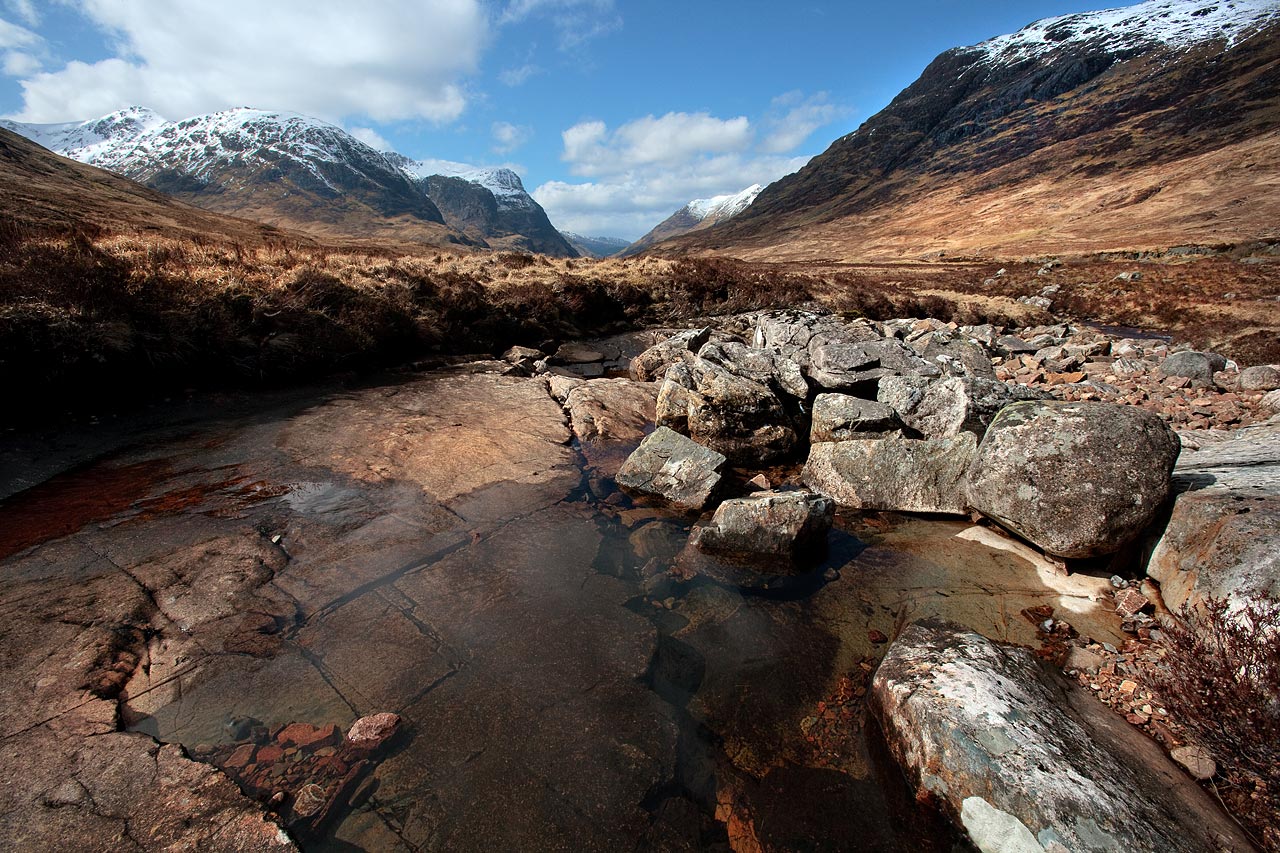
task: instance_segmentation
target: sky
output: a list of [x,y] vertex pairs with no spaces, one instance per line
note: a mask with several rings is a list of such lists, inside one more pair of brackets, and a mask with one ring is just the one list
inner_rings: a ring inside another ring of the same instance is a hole
[[173,120],[238,106],[299,112],[339,124],[369,144],[421,159],[513,167],[559,229],[587,235],[636,239],[689,200],[736,192],[755,183],[768,183],[798,168],[882,108],[942,51],[1019,29],[1040,18],[1107,7],[1105,0],[898,0],[894,2],[768,2],[737,0],[337,0],[0,0],[0,116],[42,123],[92,119],[128,106],[146,106]]

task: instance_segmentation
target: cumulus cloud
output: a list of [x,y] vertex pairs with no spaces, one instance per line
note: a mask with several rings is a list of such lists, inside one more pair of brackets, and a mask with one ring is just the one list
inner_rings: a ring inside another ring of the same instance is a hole
[[622,19],[616,10],[614,0],[510,0],[498,18],[498,24],[503,25],[518,23],[532,17],[542,17],[550,20],[556,30],[559,47],[563,50],[570,50],[591,40],[619,29],[622,25]]
[[347,128],[348,133],[362,142],[380,151],[393,151],[394,149],[391,143],[375,130],[368,127],[356,126]]
[[613,128],[599,120],[582,121],[562,131],[562,157],[572,174],[590,179],[582,182],[548,181],[532,193],[558,226],[583,234],[637,239],[691,200],[735,193],[757,183],[766,185],[801,168],[812,156],[796,151],[814,131],[848,113],[846,109],[832,102],[826,93],[811,95],[793,91],[774,99],[757,123],[745,116],[722,118],[706,113],[671,112],[661,116],[647,115]]
[[845,107],[832,103],[827,93],[822,92],[806,97],[802,92],[794,91],[773,99],[769,113],[765,118],[766,134],[760,145],[761,150],[773,153],[789,151],[804,143],[814,131],[848,115],[850,111]]
[[39,25],[41,21],[41,17],[33,4],[30,0],[6,0],[6,5],[17,17],[30,27],[35,27]]
[[33,31],[0,18],[0,68],[6,76],[19,77],[33,73],[41,67],[41,61],[32,52],[42,50],[43,39]]
[[57,121],[97,116],[133,103],[149,106],[172,118],[243,105],[299,111],[335,121],[363,115],[378,121],[415,119],[447,123],[462,114],[469,100],[462,80],[475,70],[489,37],[489,19],[482,0],[382,0],[373,4],[354,4],[346,0],[228,0],[215,4],[200,0],[65,0],[108,35],[117,55],[95,63],[75,62],[22,80],[24,107],[14,118],[29,121]]
[[532,136],[533,131],[529,127],[516,125],[503,121],[493,123],[491,130],[495,143],[493,147],[494,151],[501,154],[509,153],[523,146]]
[[602,121],[583,122],[566,129],[562,134],[564,148],[562,159],[568,162],[574,174],[590,177],[623,174],[639,167],[680,165],[699,155],[741,151],[751,144],[754,132],[747,117],[720,119],[705,113],[672,112],[660,117],[650,115],[626,123],[611,132]]

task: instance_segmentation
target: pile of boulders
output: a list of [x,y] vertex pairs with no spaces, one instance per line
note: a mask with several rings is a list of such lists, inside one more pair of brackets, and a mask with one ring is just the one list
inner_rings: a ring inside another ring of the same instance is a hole
[[345,733],[335,724],[317,726],[303,722],[294,722],[269,729],[259,721],[247,718],[235,721],[233,742],[212,747],[196,747],[192,757],[222,768],[246,793],[270,807],[290,832],[301,838],[320,838],[326,825],[358,798],[361,786],[399,732],[402,720],[397,714],[384,712],[357,719]]

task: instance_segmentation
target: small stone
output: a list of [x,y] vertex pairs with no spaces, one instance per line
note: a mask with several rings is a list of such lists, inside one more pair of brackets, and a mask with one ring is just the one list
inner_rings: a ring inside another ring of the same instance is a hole
[[889,638],[883,632],[873,629],[868,632],[868,638],[871,643],[879,645],[887,643]]
[[300,789],[295,798],[293,810],[298,817],[309,817],[317,813],[324,806],[326,799],[324,789],[313,783],[306,785]]
[[347,734],[348,741],[355,747],[372,751],[381,747],[395,735],[401,723],[401,718],[397,714],[385,712],[360,718],[352,725]]
[[337,743],[340,738],[338,727],[334,724],[329,724],[323,727],[317,727],[304,723],[294,723],[285,727],[276,738],[281,744],[301,748],[317,748]]
[[1118,616],[1123,619],[1131,619],[1151,604],[1148,600],[1140,591],[1130,588],[1126,588],[1118,591],[1115,595],[1115,609]]
[[1119,686],[1119,691],[1127,693],[1133,693],[1138,687],[1137,683],[1131,680],[1125,679]]
[[1170,752],[1171,757],[1185,768],[1193,778],[1202,781],[1212,778],[1217,772],[1216,765],[1208,751],[1202,747],[1194,745],[1189,745],[1174,749]]
[[228,769],[238,770],[244,768],[253,761],[256,746],[251,743],[239,745],[226,761],[224,766]]
[[752,487],[756,490],[761,490],[766,491],[772,488],[770,481],[764,474],[759,474],[748,481],[748,485]]
[[840,575],[839,571],[832,567],[829,567],[823,571],[823,579],[828,582],[833,582],[839,579]]
[[1110,579],[1110,582],[1113,588],[1118,589],[1122,589],[1127,588],[1129,582],[1117,575],[1113,575]]

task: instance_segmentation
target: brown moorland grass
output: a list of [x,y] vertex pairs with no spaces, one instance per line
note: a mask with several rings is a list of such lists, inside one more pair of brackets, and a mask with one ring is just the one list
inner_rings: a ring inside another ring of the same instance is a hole
[[[0,379],[23,404],[12,409],[12,417],[164,394],[174,389],[287,383],[342,371],[368,371],[438,355],[501,352],[514,343],[549,348],[566,339],[764,308],[812,304],[870,319],[913,316],[1014,326],[1050,322],[1048,311],[1016,301],[1058,283],[1053,303],[1070,317],[1167,331],[1249,362],[1280,360],[1275,306],[1278,263],[1244,264],[1220,257],[1169,265],[1110,260],[1071,261],[1039,276],[1040,263],[1012,264],[1002,277],[989,261],[885,264],[756,264],[722,258],[567,260],[510,252],[465,254],[442,251],[331,247],[291,241],[250,244],[224,239],[102,233],[90,227],[46,232],[0,228]],[[1115,282],[1118,271],[1143,270],[1137,281]]]

